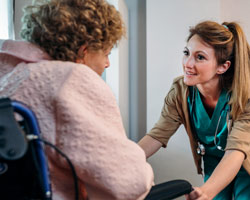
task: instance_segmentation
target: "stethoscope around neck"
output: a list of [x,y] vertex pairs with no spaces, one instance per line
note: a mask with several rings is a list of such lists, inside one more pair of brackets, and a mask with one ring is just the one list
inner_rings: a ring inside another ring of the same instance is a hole
[[[228,104],[225,104],[223,108],[220,113],[220,116],[217,123],[213,141],[214,145],[217,149],[221,151],[225,151],[223,147],[217,144],[217,140],[218,130],[220,124],[223,111],[225,111],[226,110],[227,114],[227,120],[225,121],[229,122],[227,124],[228,134],[231,130],[232,122],[232,118],[230,113],[231,109],[231,106],[229,105],[229,109],[226,109],[226,107]],[[202,143],[198,137],[198,136],[194,130],[194,128],[193,127],[193,131],[196,141],[198,142],[197,153],[197,154],[202,156],[205,155],[206,152],[204,144],[202,144]],[[197,89],[194,85],[192,88],[192,96],[191,111],[190,115],[192,118],[193,112],[193,108],[196,94],[197,90]],[[230,95],[228,95],[228,102],[230,98]]]

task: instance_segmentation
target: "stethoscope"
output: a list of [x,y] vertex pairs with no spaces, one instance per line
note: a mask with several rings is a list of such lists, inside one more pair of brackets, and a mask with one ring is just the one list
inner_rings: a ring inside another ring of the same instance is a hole
[[[217,149],[221,151],[225,151],[223,147],[217,144],[217,140],[216,139],[218,134],[218,130],[220,123],[222,115],[222,113],[226,108],[227,104],[226,103],[220,113],[220,116],[217,123],[213,141],[214,145]],[[204,144],[201,142],[193,128],[193,132],[196,140],[198,144],[197,150],[197,154],[202,156],[205,155],[206,152]],[[227,109],[227,124],[228,134],[231,130],[232,124],[232,117],[230,113],[231,111],[231,107],[229,104],[229,109]],[[193,109],[195,96],[197,91],[197,89],[194,85],[193,87],[192,96],[191,110],[190,114],[191,118],[193,114]],[[228,100],[230,99],[230,95],[228,95]]]

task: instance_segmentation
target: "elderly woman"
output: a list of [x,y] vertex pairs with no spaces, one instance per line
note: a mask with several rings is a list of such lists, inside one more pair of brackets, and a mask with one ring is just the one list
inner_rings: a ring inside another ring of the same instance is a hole
[[[104,0],[52,0],[26,7],[21,35],[25,41],[13,41],[9,40],[0,42],[0,96],[7,96],[25,103],[36,113],[41,129],[42,137],[55,145],[68,155],[75,167],[78,178],[80,199],[84,199],[84,191],[87,191],[88,199],[122,199],[126,200],[143,199],[153,184],[153,172],[145,157],[143,150],[135,143],[127,139],[118,107],[111,90],[100,77],[105,68],[109,66],[109,54],[114,45],[121,39],[125,32],[123,23],[119,12],[111,5]],[[74,195],[74,186],[71,171],[65,160],[54,151],[47,147],[47,152],[51,177],[54,200],[72,200]]]

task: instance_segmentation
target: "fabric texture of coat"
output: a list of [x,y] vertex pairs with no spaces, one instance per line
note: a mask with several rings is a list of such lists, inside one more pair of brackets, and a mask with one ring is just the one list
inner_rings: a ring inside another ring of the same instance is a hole
[[[80,188],[85,185],[90,200],[105,199],[121,199],[128,200],[143,199],[153,184],[153,172],[151,166],[146,162],[145,153],[137,144],[127,138],[124,129],[118,106],[115,98],[111,90],[103,80],[95,72],[85,65],[69,62],[55,61],[50,58],[46,53],[36,46],[25,41],[0,40],[0,97],[8,96],[15,100],[21,101],[30,107],[35,113],[39,122],[43,139],[52,143],[62,150],[72,161],[76,169]],[[74,187],[72,173],[65,159],[47,146],[46,151],[48,158],[51,177],[54,200],[72,200],[74,195]]]

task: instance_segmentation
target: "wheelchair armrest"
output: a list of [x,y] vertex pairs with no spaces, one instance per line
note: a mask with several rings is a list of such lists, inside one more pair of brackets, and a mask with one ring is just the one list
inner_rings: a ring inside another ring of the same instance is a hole
[[145,200],[168,200],[176,198],[185,194],[186,194],[190,193],[193,189],[192,190],[192,186],[188,181],[182,180],[173,180],[171,181],[166,182],[153,186],[151,189],[149,193],[146,197]]

